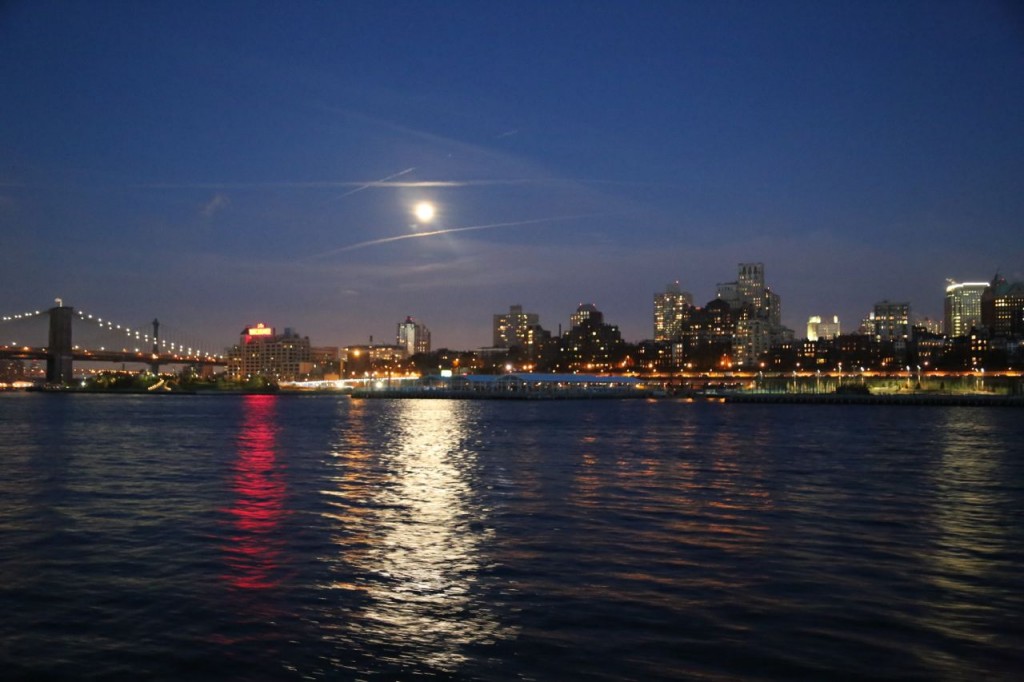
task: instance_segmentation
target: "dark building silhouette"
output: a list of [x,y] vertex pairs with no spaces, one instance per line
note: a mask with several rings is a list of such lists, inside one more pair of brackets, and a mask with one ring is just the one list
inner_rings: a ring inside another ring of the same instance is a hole
[[1005,278],[997,273],[981,297],[981,312],[982,324],[987,330],[991,337],[1018,337],[1024,335],[1024,282],[1008,283]]
[[560,337],[559,344],[558,368],[563,371],[584,372],[607,370],[621,360],[625,346],[619,328],[615,325],[606,324],[602,313],[592,304],[581,304],[575,313],[571,316],[572,328]]

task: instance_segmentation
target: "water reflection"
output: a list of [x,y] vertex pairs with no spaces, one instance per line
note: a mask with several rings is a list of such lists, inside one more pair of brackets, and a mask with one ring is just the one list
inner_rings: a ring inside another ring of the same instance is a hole
[[229,571],[226,578],[232,586],[244,589],[268,589],[280,584],[279,567],[281,562],[282,542],[279,530],[285,511],[286,486],[282,469],[278,461],[276,439],[278,427],[276,421],[277,397],[270,395],[252,395],[243,397],[243,421],[236,439],[237,456],[233,464],[231,487],[234,497],[232,505],[226,510],[232,518],[234,532],[228,536],[228,543],[224,548]]
[[[466,658],[466,646],[490,642],[503,636],[496,614],[474,592],[484,567],[483,545],[494,532],[486,527],[486,510],[474,503],[473,474],[477,454],[461,445],[473,427],[466,415],[471,405],[455,401],[413,400],[388,403],[389,415],[378,415],[377,453],[368,449],[366,435],[355,425],[346,432],[346,442],[337,454],[344,467],[334,481],[338,488],[324,491],[331,504],[330,518],[340,524],[336,538],[340,549],[335,573],[341,577],[330,587],[358,591],[365,599],[348,624],[358,639],[382,648],[398,665],[424,665],[443,671],[454,671]],[[352,409],[362,409],[356,400]]]
[[[568,501],[572,506],[596,515],[595,520],[622,516],[630,522],[629,534],[616,542],[640,546],[671,537],[693,549],[711,549],[746,554],[755,553],[764,544],[768,527],[763,520],[763,514],[772,510],[774,504],[766,482],[763,460],[755,448],[742,448],[753,440],[740,435],[732,424],[720,424],[708,437],[690,425],[647,423],[638,424],[636,431],[593,425],[578,434],[575,444],[578,460]],[[744,424],[746,432],[754,427]]]
[[1004,480],[1007,452],[992,445],[998,441],[993,434],[1000,428],[991,421],[997,416],[986,410],[951,409],[947,411],[941,429],[941,451],[933,476],[935,495],[933,517],[936,532],[931,552],[926,557],[929,565],[928,576],[932,583],[942,590],[942,601],[931,605],[935,608],[932,626],[955,637],[981,642],[988,636],[979,623],[1002,616],[994,607],[1004,593],[999,583],[999,575],[1016,572],[1017,568],[1008,558],[1013,548],[1013,540],[1007,536],[1007,530],[1015,527],[1012,517],[1013,495]]

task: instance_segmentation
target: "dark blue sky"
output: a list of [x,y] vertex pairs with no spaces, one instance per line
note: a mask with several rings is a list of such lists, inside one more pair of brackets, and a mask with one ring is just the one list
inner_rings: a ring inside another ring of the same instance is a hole
[[[1024,10],[1013,2],[296,2],[32,2],[0,3],[0,314],[47,306],[54,298],[134,325],[157,316],[219,345],[231,344],[242,326],[255,321],[294,327],[320,345],[389,340],[406,314],[422,319],[433,331],[435,346],[469,348],[490,344],[490,316],[520,302],[554,331],[581,302],[593,302],[633,341],[651,336],[651,296],[674,279],[705,303],[742,261],[764,261],[769,284],[782,296],[784,322],[803,334],[807,315],[837,313],[850,331],[878,299],[909,300],[917,315],[940,317],[944,279],[988,280],[998,267],[1008,278],[1024,279]],[[414,227],[410,208],[419,200],[434,201],[440,214],[434,224]],[[392,236],[477,226],[495,226],[389,241]]]

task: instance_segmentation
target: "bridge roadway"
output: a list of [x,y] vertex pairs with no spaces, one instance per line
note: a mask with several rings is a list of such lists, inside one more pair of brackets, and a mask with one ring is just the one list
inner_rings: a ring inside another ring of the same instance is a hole
[[[228,360],[209,356],[190,356],[171,353],[158,353],[135,351],[106,351],[78,349],[72,349],[70,354],[73,361],[88,361],[122,363],[132,362],[150,364],[185,364],[219,366],[226,366]],[[18,347],[0,346],[0,359],[19,359],[46,360],[51,357],[48,348],[22,346]]]

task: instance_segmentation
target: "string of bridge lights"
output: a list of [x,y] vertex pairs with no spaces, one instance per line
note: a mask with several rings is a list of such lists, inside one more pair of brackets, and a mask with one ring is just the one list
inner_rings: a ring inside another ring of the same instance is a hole
[[[5,322],[9,322],[34,318],[42,315],[43,311],[36,310],[38,311],[28,312],[18,314],[3,316],[0,321]],[[19,346],[18,341],[12,341],[4,347],[15,347]]]
[[[104,321],[101,317],[93,315],[82,310],[76,310],[75,312],[81,320],[95,324],[101,329],[117,332],[123,332],[127,338],[148,343],[154,340],[149,334],[109,320]],[[202,356],[208,358],[222,358],[220,355],[205,352],[197,348],[187,347],[183,344],[168,341],[164,339],[156,339],[158,345],[161,350],[180,353],[189,356]],[[142,349],[135,347],[134,352],[142,352]],[[101,346],[100,351],[107,349]],[[127,352],[126,348],[121,350]]]
[[[101,317],[88,313],[82,310],[75,310],[75,314],[83,321],[92,323],[101,329],[116,332],[124,332],[126,338],[147,343],[153,340],[149,334],[109,320],[104,321]],[[223,355],[205,352],[198,348],[186,347],[186,345],[161,339],[157,339],[158,347],[162,350],[189,356],[199,356],[211,359],[223,359]],[[7,322],[26,320],[41,316],[50,312],[37,310],[23,313],[3,316],[0,321]],[[19,345],[17,341],[11,341],[9,346],[15,347]],[[141,348],[136,347],[133,352],[143,352]],[[122,347],[122,352],[128,352],[127,348]],[[106,347],[100,347],[100,351],[105,351]],[[80,346],[75,345],[74,349],[79,350]]]
[[33,312],[29,312],[7,316],[3,316],[2,319],[3,322],[19,320],[23,319],[27,319],[44,314],[42,311],[35,311]]

